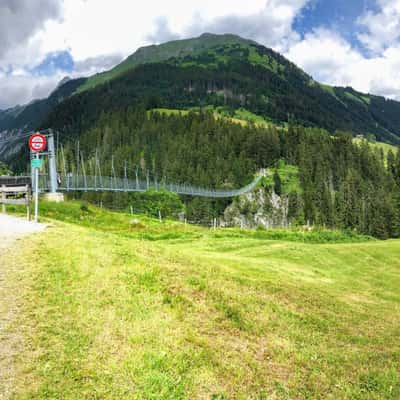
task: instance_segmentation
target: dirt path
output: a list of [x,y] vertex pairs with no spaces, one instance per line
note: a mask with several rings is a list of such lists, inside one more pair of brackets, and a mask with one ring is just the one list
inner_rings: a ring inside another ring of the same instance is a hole
[[11,279],[17,274],[23,272],[23,266],[13,261],[12,254],[18,254],[18,239],[26,235],[45,230],[45,225],[30,223],[24,220],[9,216],[0,214],[0,400],[5,400],[10,398],[15,387],[17,386],[15,360],[20,354],[23,348],[23,344],[22,337],[15,328],[20,308],[22,305],[22,290],[17,289],[15,279]]

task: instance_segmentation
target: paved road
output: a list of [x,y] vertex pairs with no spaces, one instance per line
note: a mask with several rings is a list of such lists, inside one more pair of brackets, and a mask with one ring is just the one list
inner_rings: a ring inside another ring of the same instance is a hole
[[24,267],[14,262],[10,255],[18,252],[18,247],[17,240],[23,236],[37,232],[41,232],[45,229],[45,225],[32,223],[25,220],[6,215],[0,214],[0,400],[7,400],[11,398],[13,390],[18,383],[16,380],[17,373],[14,361],[17,356],[23,351],[23,342],[22,337],[16,328],[16,323],[20,308],[22,305],[22,289],[15,286],[17,285],[15,278],[11,279],[11,275],[24,273]]

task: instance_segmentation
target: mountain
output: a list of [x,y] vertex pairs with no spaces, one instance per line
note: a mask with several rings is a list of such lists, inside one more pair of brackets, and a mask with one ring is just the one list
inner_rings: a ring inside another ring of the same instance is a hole
[[[76,107],[81,110],[84,103],[84,111],[90,121],[94,120],[103,112],[134,104],[145,104],[146,108],[159,107],[188,109],[200,106],[223,106],[233,110],[241,107],[277,124],[289,121],[299,125],[321,127],[333,132],[337,130],[348,131],[358,134],[375,135],[379,140],[396,144],[400,143],[400,103],[377,96],[362,94],[350,88],[333,87],[320,84],[295,65],[279,54],[254,42],[231,35],[217,35],[205,34],[198,38],[171,42],[157,46],[151,46],[140,49],[113,70],[90,78],[79,87],[76,94],[66,102],[64,109],[57,113],[57,118],[71,119],[67,112]],[[56,123],[52,117],[47,123]]]
[[27,105],[23,106],[18,106],[0,112],[0,132],[6,130],[16,130],[21,129],[28,130],[37,129],[38,127],[55,107],[57,105],[72,95],[76,90],[80,86],[87,80],[83,78],[84,79],[79,79],[60,82],[56,90],[51,93],[49,97],[45,99],[33,101]]
[[89,78],[77,91],[82,92],[113,79],[122,73],[126,72],[135,67],[142,64],[157,63],[163,62],[172,58],[183,58],[189,56],[197,56],[214,48],[222,46],[231,46],[240,45],[244,47],[256,43],[252,41],[244,39],[238,36],[229,34],[223,35],[216,35],[205,33],[199,37],[190,39],[172,41],[159,45],[153,45],[140,48],[133,54],[124,61],[109,71],[97,74]]
[[[34,101],[24,106],[17,106],[6,110],[0,111],[0,139],[14,138],[23,132],[31,131],[39,128],[56,106],[72,95],[86,80],[85,78],[67,81],[63,80],[48,98]],[[6,160],[18,153],[23,143],[15,142],[6,143],[0,141],[0,157]]]
[[46,99],[36,101],[29,105],[0,112],[0,135],[13,134],[17,131],[51,127],[60,129],[68,126],[74,130],[88,127],[95,122],[102,113],[119,109],[134,104],[143,105],[147,108],[159,107],[185,109],[202,106],[224,107],[232,112],[240,107],[276,124],[288,122],[306,126],[320,127],[331,131],[348,131],[354,134],[374,135],[378,140],[394,144],[400,144],[400,103],[377,96],[361,93],[349,88],[334,87],[320,84],[302,70],[279,54],[252,41],[233,35],[204,34],[197,38],[170,42],[141,48],[112,70],[84,79],[65,81]]
[[[63,84],[47,99],[1,113],[0,122],[5,135],[30,127],[57,129],[63,150],[58,167],[62,174],[85,172],[88,176],[95,174],[136,177],[208,187],[237,188],[251,181],[258,170],[267,168],[270,175],[264,180],[258,203],[246,198],[230,210],[235,214],[233,220],[251,219],[254,212],[270,224],[277,220],[271,217],[277,206],[285,224],[303,225],[307,223],[336,228],[353,230],[383,238],[400,236],[400,153],[384,152],[369,145],[367,141],[353,141],[353,134],[373,135],[385,142],[400,143],[400,103],[375,96],[360,93],[352,89],[321,85],[281,55],[256,43],[230,35],[206,35],[198,38],[142,48],[113,70],[85,80],[71,80]],[[202,221],[225,214],[230,200],[184,199],[189,220]],[[126,193],[93,193],[84,193],[85,199],[121,209],[139,200]],[[17,171],[25,170],[27,163],[27,148],[17,155],[15,145],[2,151],[12,158],[10,165]],[[246,119],[250,123],[233,123],[232,118]]]

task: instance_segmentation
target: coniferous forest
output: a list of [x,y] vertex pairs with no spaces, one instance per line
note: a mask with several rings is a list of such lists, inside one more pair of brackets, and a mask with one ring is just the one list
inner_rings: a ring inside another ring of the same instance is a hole
[[[110,175],[113,157],[117,176],[123,176],[125,166],[131,175],[137,170],[144,176],[147,170],[160,181],[165,180],[178,183],[188,183],[205,187],[226,188],[238,188],[250,182],[260,168],[274,168],[280,160],[298,167],[300,189],[287,193],[289,200],[289,216],[292,222],[298,224],[310,223],[319,226],[351,230],[381,238],[400,237],[400,151],[385,153],[365,142],[354,143],[352,134],[337,131],[333,136],[322,129],[293,126],[283,129],[272,126],[243,125],[219,118],[208,112],[192,112],[186,115],[168,115],[157,112],[148,112],[143,108],[129,107],[124,110],[102,115],[94,126],[77,136],[88,175],[94,167],[96,151],[105,175]],[[189,217],[196,218],[197,213],[220,215],[231,200],[184,199]],[[76,142],[66,141],[64,153],[68,172],[76,169]],[[115,195],[107,194],[102,197],[106,205],[116,205],[125,206],[130,203],[128,195]],[[94,199],[99,197],[93,193],[86,198]],[[281,191],[275,181],[275,192]]]
[[[398,134],[400,103],[346,88],[323,86],[285,58],[272,50],[235,36],[206,34],[196,38],[143,48],[112,70],[86,79],[68,81],[62,85],[47,99],[0,115],[0,129],[16,129],[22,125],[33,129],[50,127],[59,132],[59,143],[63,146],[65,162],[58,165],[65,173],[84,168],[88,174],[93,174],[99,158],[104,175],[124,176],[126,170],[131,175],[151,176],[159,182],[185,183],[209,188],[236,189],[250,183],[260,169],[267,168],[274,177],[268,189],[281,196],[287,196],[289,223],[297,225],[307,224],[350,230],[383,238],[400,237],[400,153],[394,146],[386,152],[364,140],[358,143],[353,140],[356,134],[396,145],[400,142]],[[176,214],[185,205],[187,217],[195,221],[221,216],[232,200],[215,200],[200,198],[174,198],[166,196],[166,209]],[[157,196],[149,195],[146,202],[140,195],[103,193],[100,198],[103,204],[121,209],[133,203],[139,207],[137,211],[155,212],[162,202],[155,206],[149,206]],[[287,188],[277,166],[281,162],[297,170],[296,185]],[[8,162],[14,171],[26,171],[27,149]],[[238,111],[252,116],[246,123],[232,123]],[[84,194],[89,200],[98,201],[100,194]],[[225,115],[214,115],[217,109],[224,109]]]

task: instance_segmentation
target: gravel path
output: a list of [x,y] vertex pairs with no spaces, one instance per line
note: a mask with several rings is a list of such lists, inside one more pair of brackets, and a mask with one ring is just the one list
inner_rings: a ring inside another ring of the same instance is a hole
[[15,327],[22,303],[22,290],[11,276],[24,273],[24,267],[13,261],[12,254],[18,254],[18,239],[26,235],[43,231],[46,226],[42,224],[35,224],[22,219],[2,214],[0,214],[0,400],[7,400],[11,398],[15,388],[18,384],[16,377],[18,373],[15,366],[15,360],[23,351],[24,346],[21,334],[16,331]]
[[0,240],[2,241],[8,237],[18,237],[27,234],[31,234],[37,232],[43,231],[47,227],[43,224],[36,224],[32,222],[28,222],[27,220],[18,218],[3,214],[0,214]]

